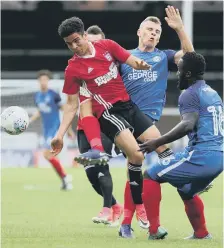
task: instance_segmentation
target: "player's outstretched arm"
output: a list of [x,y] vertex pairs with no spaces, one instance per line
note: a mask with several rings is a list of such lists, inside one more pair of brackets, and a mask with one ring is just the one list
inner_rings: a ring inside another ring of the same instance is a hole
[[76,114],[78,110],[79,104],[79,93],[77,93],[73,95],[68,95],[67,102],[64,107],[63,116],[63,118],[58,131],[56,135],[51,142],[52,151],[51,151],[54,156],[58,155],[61,151],[63,147],[63,138],[68,129],[72,122],[72,121]]
[[33,114],[30,118],[29,123],[31,123],[38,119],[39,117],[40,119],[40,111],[39,110]]
[[[67,134],[69,138],[74,139],[75,138],[75,134],[72,128],[72,125],[70,125],[67,131]],[[64,103],[60,108],[63,112],[66,106]]]
[[171,28],[175,30],[180,40],[181,44],[181,50],[176,53],[174,59],[175,59],[175,63],[177,64],[181,57],[187,52],[193,52],[194,50],[193,44],[192,43],[190,39],[185,30],[180,14],[178,9],[176,9],[172,6],[168,6],[165,10],[166,11],[166,15],[165,19],[167,23]]
[[150,140],[142,144],[140,144],[140,151],[147,152],[149,153],[156,150],[159,146],[170,143],[183,137],[193,130],[197,122],[199,117],[197,112],[194,112],[190,113],[186,113],[182,115],[182,121],[178,124],[170,131],[159,138],[154,140]]
[[151,69],[151,65],[147,64],[145,61],[138,58],[132,55],[130,55],[126,61],[125,63],[132,67],[133,68],[137,70],[146,70]]

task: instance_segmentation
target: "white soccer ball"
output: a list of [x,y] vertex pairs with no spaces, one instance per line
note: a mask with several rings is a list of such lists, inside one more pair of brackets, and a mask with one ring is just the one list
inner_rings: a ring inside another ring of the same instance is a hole
[[6,132],[11,135],[16,135],[20,134],[25,131],[28,127],[29,123],[29,118],[28,114],[25,109],[22,108],[17,106],[11,106],[4,110],[1,115],[1,126],[4,130]]

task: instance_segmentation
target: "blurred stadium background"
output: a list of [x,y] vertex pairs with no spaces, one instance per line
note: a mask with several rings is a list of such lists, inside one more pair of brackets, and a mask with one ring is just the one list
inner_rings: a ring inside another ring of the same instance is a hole
[[[131,49],[137,47],[138,42],[136,32],[141,21],[149,15],[156,15],[162,20],[163,28],[162,36],[158,48],[163,49],[180,49],[180,44],[176,33],[168,27],[164,20],[165,13],[164,9],[168,4],[173,5],[180,9],[188,32],[192,39],[196,50],[205,56],[207,63],[207,72],[205,78],[209,84],[222,95],[223,87],[222,71],[223,67],[223,1],[197,1],[193,2],[165,1],[124,1],[120,2],[110,1],[1,1],[2,34],[1,67],[1,112],[5,107],[16,105],[24,107],[31,114],[35,109],[33,95],[39,88],[36,79],[37,71],[41,69],[50,69],[53,73],[52,87],[60,92],[63,82],[63,73],[69,59],[72,55],[57,33],[57,27],[63,19],[76,15],[83,19],[86,28],[94,24],[99,25],[105,33],[107,38],[113,39],[126,48]],[[39,120],[30,126],[27,132],[17,137],[12,137],[3,133],[1,137],[2,141],[1,153],[2,157],[2,165],[6,167],[48,166],[47,162],[43,159],[40,152],[42,141],[41,121]],[[176,73],[170,73],[167,92],[167,100],[163,116],[158,125],[162,133],[168,131],[179,119],[177,104],[178,97],[180,93],[176,87]],[[68,166],[72,166],[71,159],[77,151],[77,142],[69,140],[66,144],[67,148],[61,156],[63,163]],[[187,141],[183,139],[174,146],[181,149]],[[77,123],[74,119],[74,128]]]

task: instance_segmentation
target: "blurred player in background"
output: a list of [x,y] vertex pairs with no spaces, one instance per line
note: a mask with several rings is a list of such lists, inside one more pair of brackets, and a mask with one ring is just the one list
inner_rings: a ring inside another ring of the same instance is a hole
[[221,99],[217,92],[207,85],[203,78],[206,65],[205,60],[203,56],[194,52],[184,54],[178,65],[178,75],[179,79],[178,86],[181,90],[186,90],[180,95],[178,103],[179,109],[182,119],[183,120],[169,132],[157,139],[149,141],[141,145],[142,152],[151,152],[163,144],[170,143],[183,137],[188,134],[189,140],[188,145],[183,153],[178,153],[166,160],[162,160],[157,164],[145,171],[143,187],[143,199],[150,225],[149,232],[149,239],[161,239],[167,235],[167,231],[160,226],[160,216],[159,212],[161,197],[161,188],[160,184],[167,182],[176,187],[178,192],[184,203],[186,213],[194,231],[193,235],[186,239],[212,239],[207,229],[204,214],[204,205],[198,193],[206,188],[223,170],[223,137],[224,133],[223,126],[223,104]]
[[[44,146],[43,155],[51,164],[62,181],[62,185],[61,190],[72,190],[72,185],[71,181],[72,181],[71,175],[67,175],[63,167],[58,159],[51,154],[50,149],[50,144],[51,140],[54,136],[59,128],[60,124],[59,110],[63,108],[60,95],[54,91],[48,88],[48,84],[51,77],[51,72],[47,70],[42,70],[38,72],[38,81],[40,85],[40,91],[36,93],[34,97],[35,103],[38,109],[36,113],[30,118],[30,124],[36,120],[41,117],[43,129],[44,139]],[[71,125],[68,130],[68,135],[72,138],[74,138],[74,134],[72,130]]]
[[105,35],[101,28],[100,27],[96,25],[93,25],[91,26],[86,30],[88,39],[90,42],[94,42],[98,41],[102,39],[105,39]]

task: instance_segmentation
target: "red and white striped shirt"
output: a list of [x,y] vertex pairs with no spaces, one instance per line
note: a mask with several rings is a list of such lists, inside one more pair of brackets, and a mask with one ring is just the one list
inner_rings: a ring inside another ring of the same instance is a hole
[[[98,118],[100,117],[105,110],[111,108],[113,104],[119,101],[127,101],[130,99],[116,65],[116,61],[123,63],[127,60],[130,55],[130,53],[115,42],[111,40],[106,39],[93,43],[89,43],[92,45],[93,51],[92,55],[88,56],[82,57],[75,55],[68,61],[68,65],[65,71],[65,80],[63,90],[63,92],[70,95],[78,93],[81,85],[85,90],[92,97],[93,110]],[[80,96],[82,93],[80,90]]]

